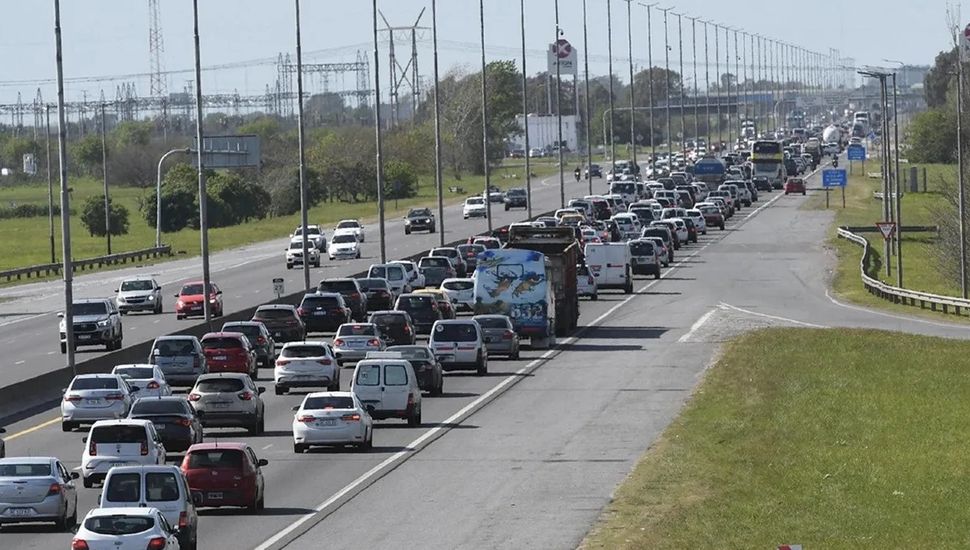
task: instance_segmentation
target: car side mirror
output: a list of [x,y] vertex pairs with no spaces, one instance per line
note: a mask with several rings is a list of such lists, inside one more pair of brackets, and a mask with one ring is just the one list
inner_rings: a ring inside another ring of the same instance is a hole
[[259,465],[257,466],[263,467],[267,466],[269,463],[267,459],[259,459],[257,463]]
[[119,289],[113,289],[115,290],[112,292],[117,293],[119,292]]
[[294,406],[290,409],[295,412],[300,410],[300,406]]
[[87,443],[88,439],[87,435],[82,437],[82,442],[85,443]]
[[174,294],[173,297],[175,298],[179,298],[179,294]]
[[218,296],[220,296],[224,293],[221,291],[222,290],[216,292],[217,297]]
[[257,390],[258,394],[263,394],[266,390],[266,388],[264,387],[258,387]]
[[80,475],[79,472],[71,472],[70,474],[70,478],[73,480],[79,479]]
[[6,429],[4,428],[0,428],[0,434],[6,433]]

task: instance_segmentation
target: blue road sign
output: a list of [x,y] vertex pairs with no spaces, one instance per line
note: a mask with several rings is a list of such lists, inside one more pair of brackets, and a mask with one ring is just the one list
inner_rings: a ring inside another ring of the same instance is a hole
[[866,151],[865,147],[861,145],[854,144],[847,147],[847,157],[849,161],[862,161],[866,160]]
[[832,187],[845,187],[847,183],[847,172],[843,169],[827,169],[822,171],[823,179],[823,187],[827,188]]

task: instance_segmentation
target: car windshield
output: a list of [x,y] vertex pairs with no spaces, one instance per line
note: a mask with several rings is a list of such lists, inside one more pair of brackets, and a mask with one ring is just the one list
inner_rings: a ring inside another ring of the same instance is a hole
[[459,256],[457,249],[451,248],[435,248],[430,253],[431,256],[436,256],[452,258]]
[[344,324],[339,327],[336,336],[377,336],[377,331],[375,325],[371,324]]
[[195,390],[207,393],[223,393],[238,392],[244,389],[245,385],[242,379],[235,378],[215,378],[211,379],[205,379],[198,381]]
[[114,368],[114,373],[130,379],[149,379],[154,377],[154,369],[151,367],[120,367],[115,369]]
[[190,284],[183,287],[180,293],[182,296],[189,295],[199,295],[203,294],[203,284]]
[[132,414],[141,415],[182,415],[187,414],[187,401],[181,399],[139,399],[132,407]]
[[100,302],[92,302],[90,303],[77,303],[73,304],[72,311],[74,316],[86,316],[107,315],[107,304]]
[[475,320],[482,328],[495,329],[505,329],[510,328],[509,322],[506,318],[496,317],[476,317]]
[[89,390],[112,389],[119,389],[118,380],[113,377],[80,377],[75,379],[71,386],[71,390]]
[[368,274],[369,277],[382,278],[393,281],[398,281],[404,279],[404,269],[399,266],[373,266]]
[[338,229],[353,228],[359,228],[360,224],[354,220],[350,220],[346,221],[341,221],[337,226]]
[[388,314],[373,315],[371,318],[371,322],[381,326],[396,325],[404,325],[406,322],[406,317],[402,314]]
[[188,469],[224,468],[229,469],[241,469],[243,465],[243,452],[237,449],[208,449],[189,452]]
[[485,199],[476,197],[477,198],[470,198],[466,200],[466,204],[469,205],[479,205],[484,204],[484,200]]
[[90,442],[97,444],[104,443],[139,443],[147,440],[147,435],[145,427],[141,425],[122,425],[99,426],[92,429],[91,433]]
[[[300,241],[294,241],[290,243],[290,249],[293,250],[302,250],[302,240],[298,240]],[[308,248],[312,248],[314,246],[312,242],[308,242]]]
[[654,248],[652,243],[640,241],[638,242],[630,242],[630,250],[633,255],[640,256],[649,256],[654,254]]
[[148,516],[140,516],[112,515],[110,516],[104,516],[88,518],[84,521],[84,528],[89,531],[101,535],[110,535],[114,536],[127,535],[132,535],[150,530],[155,526],[155,518]]
[[451,264],[447,258],[439,257],[426,257],[420,259],[419,263],[419,267],[423,268],[434,267],[449,267]]
[[193,340],[183,339],[168,339],[156,341],[152,352],[161,356],[174,356],[187,355],[195,353],[195,348]]
[[441,323],[436,326],[432,335],[432,339],[436,342],[463,342],[476,341],[478,338],[476,328],[470,323]]
[[347,243],[357,243],[357,238],[352,234],[339,234],[332,237],[332,243],[336,244]]
[[295,319],[295,313],[292,309],[272,308],[268,308],[266,309],[257,309],[254,315],[254,318],[271,320],[278,319]]
[[129,281],[124,281],[119,289],[122,291],[149,291],[154,289],[154,283],[149,280],[133,280]]
[[332,297],[305,297],[301,304],[301,308],[305,309],[328,308],[336,308],[340,307],[338,298],[330,296]]
[[357,292],[358,288],[353,280],[330,280],[321,282],[319,288],[321,292],[331,292],[350,293]]
[[398,300],[395,309],[406,311],[431,309],[434,298],[430,296],[401,296]]
[[507,196],[526,196],[527,194],[526,190],[514,188],[515,189],[509,189],[506,193]]
[[237,338],[227,337],[215,337],[203,339],[201,343],[204,350],[221,349],[234,349],[243,347],[241,340]]
[[[320,230],[318,227],[308,226],[307,234],[308,236],[315,235],[320,235]],[[294,230],[294,235],[302,235],[302,225]]]
[[474,282],[471,280],[460,280],[456,281],[447,281],[442,283],[442,287],[447,290],[460,291],[469,290],[474,287]]
[[0,464],[0,477],[44,477],[51,476],[51,467],[49,463],[25,463],[23,464]]
[[305,345],[293,345],[284,347],[280,353],[280,358],[303,358],[324,357],[328,356],[326,347],[321,345]]
[[389,288],[388,284],[386,279],[380,278],[367,278],[365,279],[358,279],[358,283],[362,289],[366,291],[377,290],[388,290]]
[[354,409],[355,405],[352,397],[348,396],[322,396],[318,397],[308,397],[303,404],[303,410],[349,409]]
[[478,244],[467,244],[465,245],[459,245],[457,248],[459,252],[467,257],[474,257],[485,250],[485,246]]
[[411,209],[408,214],[408,217],[427,217],[431,216],[430,210],[426,208],[421,209]]

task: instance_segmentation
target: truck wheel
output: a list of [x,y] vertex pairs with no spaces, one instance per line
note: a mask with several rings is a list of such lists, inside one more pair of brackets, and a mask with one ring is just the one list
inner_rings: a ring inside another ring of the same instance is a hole
[[476,374],[479,376],[484,376],[487,372],[487,364],[486,360],[482,354],[479,354],[477,361],[477,365]]
[[632,280],[628,280],[625,287],[624,288],[624,292],[625,294],[629,294],[633,292],[633,287]]
[[411,234],[411,232],[410,228],[406,227],[405,228],[405,235],[407,235]]
[[62,342],[60,345],[60,350],[61,354],[66,354],[66,344]]
[[436,231],[436,227],[433,225],[432,225],[429,232],[431,233],[435,233]]

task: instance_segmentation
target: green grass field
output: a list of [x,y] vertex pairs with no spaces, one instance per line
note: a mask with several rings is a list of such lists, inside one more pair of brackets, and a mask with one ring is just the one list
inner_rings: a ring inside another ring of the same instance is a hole
[[966,462],[970,440],[962,435],[970,409],[970,380],[964,367],[970,343],[877,331],[838,329],[772,329],[746,335],[728,345],[682,412],[644,456],[617,493],[583,546],[592,549],[774,548],[781,544],[802,544],[806,548],[967,548],[970,543],[966,528],[966,510],[970,502]]
[[[46,217],[0,220],[0,270],[49,263],[50,257],[48,221]],[[210,229],[209,234],[211,252],[224,250],[288,235],[299,223],[299,213],[288,216],[269,218],[232,227]],[[149,226],[138,210],[138,199],[151,191],[137,188],[117,186],[110,189],[112,200],[129,208],[129,234],[112,237],[112,253],[148,248],[154,245],[155,233],[154,226]],[[343,203],[326,203],[315,206],[309,212],[309,222],[329,225],[341,219],[354,218],[377,220],[377,206],[375,202],[353,204]],[[89,258],[106,254],[106,239],[89,236],[76,215],[71,222],[73,256],[78,259]],[[386,204],[387,219],[404,215],[409,207],[420,205],[432,206],[435,202],[433,176],[423,176],[420,181],[420,191],[417,197]],[[47,186],[43,185],[0,187],[0,204],[25,203],[47,204]],[[468,176],[459,181],[445,177],[445,203],[456,203],[484,187],[484,177]],[[522,160],[492,170],[492,184],[505,188],[525,185]],[[189,255],[198,255],[199,231],[186,229],[178,232],[163,234],[163,243],[172,245],[174,251],[183,251]],[[70,180],[72,209],[78,211],[86,198],[102,194],[102,182],[86,178]],[[536,162],[532,169],[538,178],[554,174],[557,168],[549,162]],[[60,222],[55,218],[55,234],[57,257],[61,257]],[[465,194],[452,194],[447,188],[453,185],[464,187]]]

